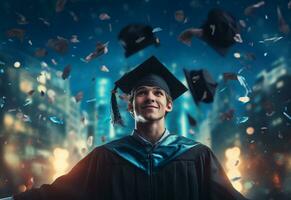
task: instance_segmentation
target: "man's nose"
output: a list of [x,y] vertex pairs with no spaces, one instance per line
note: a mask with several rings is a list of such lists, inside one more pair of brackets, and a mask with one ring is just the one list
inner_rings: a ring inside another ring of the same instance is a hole
[[149,91],[146,96],[147,100],[154,101],[155,100],[155,96],[153,92],[151,91]]

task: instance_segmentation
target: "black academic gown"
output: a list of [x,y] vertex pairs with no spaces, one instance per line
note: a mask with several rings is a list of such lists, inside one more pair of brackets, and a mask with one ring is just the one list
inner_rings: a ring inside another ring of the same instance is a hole
[[15,195],[14,200],[79,200],[83,199],[102,200],[245,200],[245,198],[233,188],[218,161],[210,149],[206,146],[184,137],[170,134],[158,144],[154,146],[148,143],[144,143],[131,135],[96,148],[83,159],[67,174],[58,178],[50,185],[43,185],[39,188]]

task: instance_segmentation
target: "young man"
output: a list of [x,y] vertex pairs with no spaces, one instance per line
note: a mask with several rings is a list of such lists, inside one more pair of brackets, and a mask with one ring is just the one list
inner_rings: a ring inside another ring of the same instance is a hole
[[[188,89],[153,56],[116,82],[116,86],[131,96],[128,108],[135,121],[135,128],[132,134],[96,148],[76,165],[68,174],[60,177],[50,185],[44,185],[37,189],[33,189],[13,196],[14,200],[29,200],[68,199],[117,200],[222,200],[241,200],[246,199],[233,188],[219,163],[210,149],[203,145],[190,139],[169,133],[165,126],[165,115],[173,109],[173,101]],[[112,97],[112,102],[114,118],[114,122],[122,124],[121,118],[118,109],[114,91]]]

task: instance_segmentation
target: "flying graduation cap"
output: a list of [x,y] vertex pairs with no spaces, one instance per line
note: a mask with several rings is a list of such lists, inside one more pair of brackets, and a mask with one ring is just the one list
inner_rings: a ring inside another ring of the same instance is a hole
[[236,37],[239,36],[240,31],[239,24],[233,16],[229,13],[220,9],[212,9],[208,14],[207,20],[204,23],[201,28],[203,29],[202,39],[205,41],[221,55],[224,56],[226,55],[227,51],[232,45],[236,43]]
[[195,36],[204,41],[214,49],[218,53],[222,56],[225,56],[229,48],[236,42],[242,42],[240,35],[240,31],[239,24],[233,16],[229,13],[220,9],[212,9],[208,14],[208,16],[206,20],[200,28],[190,28],[183,31],[179,36],[179,40],[185,44],[190,46],[192,38]]
[[118,36],[118,39],[125,50],[125,56],[128,57],[134,54],[150,45],[155,44],[155,46],[159,46],[159,39],[155,36],[153,32],[153,28],[151,26],[142,24],[130,24],[123,28],[120,32]]
[[171,97],[173,101],[185,92],[187,91],[187,88],[167,69],[156,57],[152,56],[139,65],[131,71],[123,75],[120,79],[115,82],[115,87],[112,92],[111,100],[112,112],[112,123],[115,124],[124,125],[118,108],[116,96],[116,91],[119,87],[124,93],[129,94],[139,87],[142,86],[155,86],[159,87],[165,91]]
[[199,102],[209,103],[213,102],[214,97],[217,84],[210,75],[208,71],[204,69],[200,70],[194,70],[188,71],[187,69],[183,69],[189,89],[194,100],[198,106]]

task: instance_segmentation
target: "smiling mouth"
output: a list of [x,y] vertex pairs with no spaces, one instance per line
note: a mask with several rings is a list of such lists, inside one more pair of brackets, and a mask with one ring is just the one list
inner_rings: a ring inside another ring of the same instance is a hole
[[151,106],[144,106],[143,109],[157,109],[159,107]]

